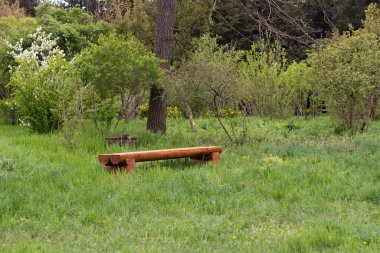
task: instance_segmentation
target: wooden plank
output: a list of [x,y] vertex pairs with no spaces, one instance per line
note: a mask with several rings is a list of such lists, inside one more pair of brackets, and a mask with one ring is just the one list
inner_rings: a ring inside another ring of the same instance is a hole
[[214,152],[222,152],[222,147],[197,147],[193,148],[185,148],[175,149],[157,150],[137,152],[133,152],[113,155],[115,154],[110,155],[110,159],[113,164],[117,164],[127,159],[135,158],[136,162],[151,161],[157,160],[172,159],[190,157],[195,155],[208,154]]
[[210,146],[208,147],[203,147],[181,148],[174,149],[156,150],[136,152],[119,153],[111,154],[102,154],[98,156],[99,162],[105,165],[110,163],[115,164],[123,163],[128,159],[133,159],[137,162],[159,160],[170,159],[190,157],[204,154],[219,153],[224,149],[220,146]]

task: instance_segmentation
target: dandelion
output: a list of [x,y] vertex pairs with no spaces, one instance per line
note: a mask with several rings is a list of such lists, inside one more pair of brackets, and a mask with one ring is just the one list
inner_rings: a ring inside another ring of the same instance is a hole
[[219,189],[224,189],[225,185],[221,184],[219,185]]
[[235,236],[234,234],[231,238],[232,240],[236,240],[237,238],[236,234]]

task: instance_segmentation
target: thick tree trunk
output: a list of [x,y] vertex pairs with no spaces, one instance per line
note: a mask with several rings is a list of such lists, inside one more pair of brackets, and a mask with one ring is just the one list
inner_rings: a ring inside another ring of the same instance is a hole
[[[154,45],[155,49],[155,54],[161,59],[165,60],[161,65],[162,68],[167,70],[170,68],[172,56],[172,47],[174,24],[174,13],[176,0],[157,0],[157,13],[155,35]],[[153,132],[158,132],[163,133],[166,131],[167,103],[167,96],[163,88],[158,87],[157,85],[152,85],[150,92],[149,107],[147,123],[147,129]]]
[[152,86],[150,90],[149,108],[148,113],[147,125],[147,129],[154,133],[161,132],[159,133],[164,133],[166,130],[167,103],[167,96],[164,91],[164,90],[159,88],[156,86]]

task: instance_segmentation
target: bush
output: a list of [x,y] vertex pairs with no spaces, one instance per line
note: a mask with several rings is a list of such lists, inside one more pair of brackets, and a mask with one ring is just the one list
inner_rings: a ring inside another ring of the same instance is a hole
[[72,119],[76,117],[76,101],[77,94],[80,94],[80,85],[76,69],[73,64],[64,59],[64,54],[59,49],[55,47],[55,41],[50,39],[50,36],[41,31],[41,29],[37,29],[36,33],[30,36],[34,40],[30,48],[25,50],[22,49],[22,40],[10,47],[14,50],[10,53],[19,65],[13,69],[9,85],[12,89],[12,98],[14,103],[19,106],[21,119],[30,126],[33,131],[40,133],[48,133],[59,129],[64,122],[67,127],[72,128],[72,126],[67,126],[68,122],[72,122]]
[[379,84],[380,74],[379,70],[380,62],[380,41],[378,27],[380,20],[380,10],[374,5],[370,5],[367,11],[367,17],[364,28],[357,31],[351,31],[342,35],[335,35],[325,47],[317,48],[316,52],[311,54],[309,60],[313,70],[314,79],[317,85],[319,91],[326,101],[327,109],[336,120],[338,131],[364,131],[375,112],[378,102],[380,89]]
[[10,84],[13,89],[12,97],[14,102],[19,106],[22,120],[29,124],[32,130],[39,133],[48,133],[57,130],[64,121],[67,111],[71,109],[71,104],[75,101],[74,97],[76,92],[78,92],[78,81],[76,75],[76,71],[72,65],[63,59],[62,55],[58,54],[57,58],[52,59],[47,67],[40,67],[33,59],[31,62],[34,67],[22,61],[19,62],[19,66],[12,74]]
[[294,61],[286,70],[281,73],[280,78],[280,82],[284,87],[285,91],[285,97],[287,101],[287,105],[289,113],[292,111],[297,115],[302,116],[306,116],[308,113],[308,99],[310,95],[312,88],[310,77],[310,68],[303,62],[298,63]]
[[244,101],[247,111],[250,115],[255,115],[275,117],[281,117],[289,115],[293,112],[293,105],[287,93],[286,87],[280,78],[281,74],[285,71],[287,63],[284,50],[283,50],[278,42],[272,43],[268,40],[263,40],[257,43],[253,44],[251,50],[245,52],[245,60],[240,63],[239,71],[243,78],[245,84],[244,87]]

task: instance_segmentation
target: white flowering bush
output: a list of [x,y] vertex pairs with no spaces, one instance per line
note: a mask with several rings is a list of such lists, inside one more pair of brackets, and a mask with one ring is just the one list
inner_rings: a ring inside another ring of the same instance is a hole
[[[13,45],[9,43],[7,43],[10,50],[9,53],[15,60],[18,63],[23,62],[29,65],[30,67],[35,68],[35,64],[37,64],[43,68],[48,66],[52,58],[56,58],[57,54],[64,56],[64,52],[57,47],[56,40],[51,38],[51,34],[46,34],[40,26],[34,34],[29,34],[28,38],[32,40],[31,46],[25,49],[23,47],[24,38],[21,39]],[[12,72],[14,70],[10,67]]]
[[32,46],[26,49],[22,49],[22,40],[9,47],[13,50],[10,53],[19,64],[11,70],[11,79],[9,84],[12,88],[12,98],[14,102],[20,110],[21,120],[27,123],[33,131],[40,133],[47,133],[59,129],[66,124],[72,121],[76,116],[77,101],[76,96],[80,84],[76,70],[73,64],[64,58],[64,53],[56,47],[55,41],[38,28],[36,33],[30,36],[33,40]]

